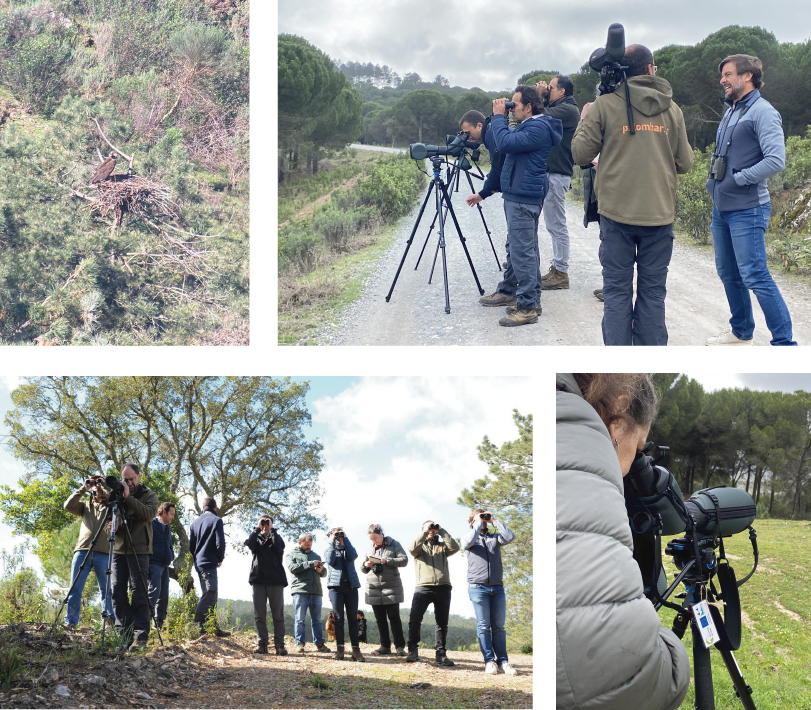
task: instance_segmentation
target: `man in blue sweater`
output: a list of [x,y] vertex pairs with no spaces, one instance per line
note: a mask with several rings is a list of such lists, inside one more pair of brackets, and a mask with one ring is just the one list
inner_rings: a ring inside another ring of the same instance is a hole
[[162,628],[167,615],[169,587],[169,568],[174,558],[174,553],[172,542],[171,524],[175,516],[175,505],[170,502],[162,502],[157,511],[157,517],[152,519],[153,537],[153,550],[149,566],[149,578],[148,592],[151,606],[156,610],[156,621],[158,628]]
[[780,114],[761,95],[759,89],[762,85],[762,63],[757,57],[737,53],[726,58],[719,65],[727,110],[717,130],[716,145],[707,185],[714,202],[711,227],[713,235],[717,271],[724,285],[731,313],[730,329],[706,341],[706,345],[753,345],[754,321],[749,290],[754,290],[772,336],[771,345],[798,345],[792,338],[792,323],[787,307],[768,269],[765,247],[765,233],[771,210],[767,179],[785,167],[785,145]]
[[495,149],[506,156],[501,173],[501,188],[508,230],[507,266],[502,280],[493,294],[479,299],[482,306],[508,306],[505,317],[499,319],[499,324],[507,327],[536,323],[541,309],[540,302],[541,280],[538,246],[538,221],[548,185],[546,161],[552,146],[559,144],[563,134],[562,121],[542,115],[542,102],[535,87],[517,86],[512,99],[515,105],[511,112],[520,125],[510,131],[506,118],[505,98],[493,101],[493,119],[486,138]]
[[[218,508],[215,498],[208,497],[203,500],[204,509],[200,516],[192,523],[190,530],[190,552],[194,560],[194,565],[199,577],[202,593],[196,609],[194,620],[205,634],[206,619],[212,610],[216,611],[218,592],[218,584],[217,571],[225,557],[225,540],[222,520],[217,516]],[[215,635],[221,637],[232,635],[216,626]]]

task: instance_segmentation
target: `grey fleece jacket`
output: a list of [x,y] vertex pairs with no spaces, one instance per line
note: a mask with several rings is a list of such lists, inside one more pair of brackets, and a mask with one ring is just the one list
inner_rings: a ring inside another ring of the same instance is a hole
[[500,547],[513,541],[515,536],[502,522],[496,519],[493,524],[497,532],[493,533],[487,532],[482,535],[480,527],[471,527],[468,533],[462,538],[461,543],[467,558],[467,580],[469,584],[479,584],[491,586],[503,586],[503,570]]
[[606,427],[592,407],[582,397],[572,375],[557,375],[556,476],[556,677],[558,710],[673,710],[681,704],[690,684],[690,668],[686,648],[671,630],[663,627],[651,603],[644,597],[641,573],[632,556],[632,537],[624,504],[622,473]]

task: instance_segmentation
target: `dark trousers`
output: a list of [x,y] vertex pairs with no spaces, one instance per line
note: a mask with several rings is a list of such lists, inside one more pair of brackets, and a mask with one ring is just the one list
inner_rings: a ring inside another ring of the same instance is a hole
[[[134,641],[145,644],[148,639],[150,626],[150,611],[148,594],[144,579],[139,572],[138,564],[144,577],[148,574],[150,557],[146,555],[135,555],[113,554],[111,577],[112,597],[116,628],[119,633],[132,632]],[[128,594],[132,590],[131,601]]]
[[421,624],[425,613],[428,607],[433,603],[436,626],[435,631],[435,648],[437,656],[444,655],[446,651],[446,645],[451,595],[451,587],[447,585],[440,585],[436,586],[416,586],[412,602],[409,621],[409,633],[408,646],[409,650],[416,650],[421,638]]
[[394,643],[396,648],[401,648],[405,646],[405,642],[402,625],[399,612],[399,604],[380,604],[372,606],[376,622],[379,632],[381,647],[391,648],[391,638],[389,632],[388,624],[391,623],[391,634],[394,638]]
[[204,627],[210,609],[216,609],[218,597],[218,587],[217,568],[212,569],[198,570],[198,574],[201,586],[201,597],[197,605],[194,620],[198,624],[202,627]]
[[252,585],[255,625],[260,644],[267,645],[269,638],[267,624],[267,606],[270,605],[274,631],[274,647],[279,648],[284,647],[285,628],[284,613],[283,587],[279,585],[268,586],[255,583]]
[[359,646],[357,613],[358,607],[358,589],[352,589],[349,593],[337,588],[329,588],[329,597],[335,616],[335,634],[337,646],[345,645],[344,626],[344,619],[346,619],[349,629],[349,635],[352,646]]
[[[668,337],[665,321],[666,280],[674,242],[672,224],[660,226],[637,226],[620,223],[601,216],[599,257],[602,265],[604,306],[602,326],[604,345],[667,345]],[[637,272],[636,299],[634,304],[634,264]]]
[[148,577],[149,583],[149,597],[150,603],[156,611],[156,615],[158,620],[162,621],[166,619],[168,607],[169,585],[169,573],[168,568],[161,565],[154,565],[150,564]]

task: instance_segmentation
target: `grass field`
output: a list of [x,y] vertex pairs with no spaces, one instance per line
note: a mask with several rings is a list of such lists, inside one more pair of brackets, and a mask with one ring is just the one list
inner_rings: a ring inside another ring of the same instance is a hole
[[[805,521],[755,520],[760,558],[757,572],[739,589],[743,614],[742,643],[735,656],[745,680],[753,689],[752,697],[758,710],[811,710],[811,523]],[[733,710],[741,707],[720,654],[713,650],[711,654],[716,710]],[[742,579],[751,570],[753,558],[747,531],[724,540],[726,551],[738,579]],[[663,624],[670,627],[675,613],[671,610],[661,610],[660,614]],[[694,690],[691,680],[691,689],[680,708],[693,708]],[[665,556],[665,569],[671,582],[675,568],[670,558]],[[689,630],[683,638],[692,662],[692,639]]]

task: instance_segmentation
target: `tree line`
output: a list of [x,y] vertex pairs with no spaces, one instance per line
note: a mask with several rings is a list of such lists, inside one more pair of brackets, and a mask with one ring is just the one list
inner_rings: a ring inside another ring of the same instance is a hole
[[746,488],[758,505],[758,516],[811,520],[811,393],[800,391],[792,393],[755,391],[747,389],[723,389],[707,393],[699,382],[681,374],[654,374],[654,379],[662,394],[661,406],[648,438],[670,447],[670,452],[663,465],[674,474],[686,498],[699,489],[715,485],[728,485]]

